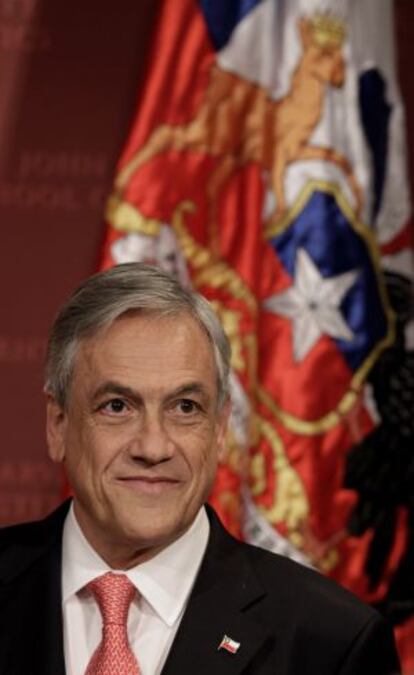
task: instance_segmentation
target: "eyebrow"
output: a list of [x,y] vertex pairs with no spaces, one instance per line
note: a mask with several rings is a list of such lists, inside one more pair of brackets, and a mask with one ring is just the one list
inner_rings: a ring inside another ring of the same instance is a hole
[[139,394],[135,391],[129,387],[120,384],[114,381],[109,380],[103,383],[94,391],[93,396],[93,400],[97,400],[102,396],[108,394],[116,394],[120,396],[134,399],[141,398]]
[[[107,394],[113,394],[139,401],[142,401],[142,395],[137,391],[129,387],[113,381],[104,381],[95,391],[92,397],[94,401]],[[170,400],[177,397],[197,394],[209,401],[210,400],[210,396],[204,385],[201,383],[196,381],[187,383],[175,389],[167,394],[166,400]]]
[[206,399],[210,401],[210,396],[208,392],[203,384],[198,382],[191,382],[181,386],[174,390],[169,394],[168,393],[167,399],[170,399],[178,397],[183,397],[187,395],[192,395],[197,394]]

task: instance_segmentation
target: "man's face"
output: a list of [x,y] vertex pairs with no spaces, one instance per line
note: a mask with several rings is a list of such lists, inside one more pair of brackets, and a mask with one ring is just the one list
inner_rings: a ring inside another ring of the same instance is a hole
[[177,317],[153,317],[134,314],[122,317],[103,333],[80,342],[66,409],[62,410],[51,396],[48,401],[48,430],[49,454],[54,461],[63,461],[74,493],[75,512],[86,537],[101,556],[114,567],[127,567],[149,557],[181,535],[189,526],[208,495],[215,475],[218,459],[223,450],[228,408],[217,411],[217,376],[211,344],[199,325],[188,314]]

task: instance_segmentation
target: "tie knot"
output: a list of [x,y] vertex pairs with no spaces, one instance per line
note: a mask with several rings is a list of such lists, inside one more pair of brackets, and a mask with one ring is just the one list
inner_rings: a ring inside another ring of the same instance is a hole
[[111,624],[126,625],[129,608],[136,591],[135,587],[130,581],[126,575],[109,572],[91,581],[86,587],[93,595],[97,602],[101,612],[104,626]]

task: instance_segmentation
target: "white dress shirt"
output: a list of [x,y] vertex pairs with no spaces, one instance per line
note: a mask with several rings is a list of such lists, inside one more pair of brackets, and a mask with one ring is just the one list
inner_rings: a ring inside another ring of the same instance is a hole
[[[130,644],[139,664],[141,675],[159,675],[164,664],[180,622],[204,554],[209,534],[209,522],[203,507],[190,528],[177,540],[151,559],[131,569],[124,572],[141,595],[132,601],[128,617],[128,632]],[[83,534],[75,516],[72,504],[64,525],[62,556],[62,593],[64,632],[64,654],[67,675],[84,675],[90,659],[101,640],[102,618],[96,600],[82,590],[91,580],[111,570],[90,545]]]

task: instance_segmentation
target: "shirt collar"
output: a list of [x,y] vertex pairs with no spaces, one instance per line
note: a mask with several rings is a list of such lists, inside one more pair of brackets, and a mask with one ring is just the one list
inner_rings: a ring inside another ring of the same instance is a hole
[[[206,548],[209,534],[209,522],[203,506],[188,530],[175,541],[152,558],[125,572],[140,594],[168,626],[172,626],[184,609],[193,585]],[[63,604],[67,601],[93,579],[107,572],[111,569],[100,557],[86,539],[77,521],[72,503],[64,525],[62,556],[62,592]]]

